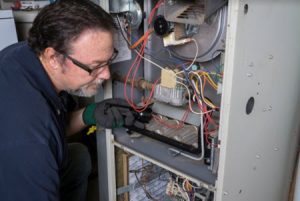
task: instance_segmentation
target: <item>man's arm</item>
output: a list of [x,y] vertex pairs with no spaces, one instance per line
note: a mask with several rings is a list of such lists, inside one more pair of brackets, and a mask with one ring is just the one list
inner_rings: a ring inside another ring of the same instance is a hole
[[77,133],[83,129],[87,126],[83,121],[82,114],[83,116],[83,110],[84,112],[85,108],[83,108],[76,111],[69,113],[68,115],[66,128],[66,132],[67,136],[69,136]]
[[[94,125],[97,123],[104,128],[113,128],[120,127],[124,125],[128,126],[133,124],[135,120],[132,112],[128,109],[124,111],[124,105],[126,109],[130,105],[123,99],[116,98],[114,99],[107,99],[97,103],[92,103],[81,109],[71,113],[69,113],[66,130],[67,136],[69,136],[78,132],[84,128],[88,125]],[[111,105],[111,107],[107,107],[107,105]]]

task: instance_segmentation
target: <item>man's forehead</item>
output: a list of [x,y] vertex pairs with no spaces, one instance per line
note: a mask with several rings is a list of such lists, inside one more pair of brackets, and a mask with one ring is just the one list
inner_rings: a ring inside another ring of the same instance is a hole
[[113,38],[111,33],[106,31],[107,32],[101,31],[86,31],[81,34],[76,40],[71,43],[72,49],[74,53],[79,51],[91,54],[95,53],[102,54],[107,53],[108,55],[112,54],[113,50]]

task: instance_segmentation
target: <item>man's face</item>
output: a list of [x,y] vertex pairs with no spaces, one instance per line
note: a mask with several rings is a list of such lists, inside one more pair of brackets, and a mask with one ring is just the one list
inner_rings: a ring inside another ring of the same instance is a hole
[[65,60],[63,66],[62,71],[64,78],[64,82],[65,90],[74,95],[89,97],[95,95],[103,82],[104,81],[110,78],[109,66],[108,65],[115,56],[116,52],[114,52],[112,34],[109,32],[98,31],[92,30],[94,31],[87,31],[81,34],[81,35],[72,45],[72,52],[65,56]]

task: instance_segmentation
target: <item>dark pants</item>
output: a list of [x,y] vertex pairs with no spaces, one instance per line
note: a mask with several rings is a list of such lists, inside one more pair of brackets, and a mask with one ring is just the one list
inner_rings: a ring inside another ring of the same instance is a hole
[[67,167],[63,171],[61,178],[61,190],[60,188],[61,195],[61,201],[85,201],[86,197],[88,181],[88,177],[91,171],[91,162],[90,155],[88,151],[87,147],[82,144],[78,143],[69,143],[68,146],[69,153],[68,154],[68,160]]

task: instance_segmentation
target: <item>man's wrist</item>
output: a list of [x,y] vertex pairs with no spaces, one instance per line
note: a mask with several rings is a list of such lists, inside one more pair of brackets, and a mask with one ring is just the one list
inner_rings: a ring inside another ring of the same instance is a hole
[[96,103],[92,103],[92,104],[87,105],[83,112],[82,116],[84,124],[87,125],[91,125],[96,124],[96,121],[94,117],[94,112],[96,107]]

